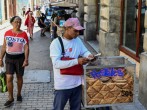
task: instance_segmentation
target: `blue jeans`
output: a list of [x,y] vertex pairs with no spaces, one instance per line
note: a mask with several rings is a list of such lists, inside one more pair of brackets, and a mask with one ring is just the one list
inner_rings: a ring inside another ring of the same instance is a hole
[[64,110],[64,108],[68,100],[69,100],[70,108],[70,110],[81,110],[81,106],[82,94],[82,87],[81,85],[79,86],[71,89],[61,90],[55,90],[54,94],[55,96],[53,106],[54,106],[53,110]]

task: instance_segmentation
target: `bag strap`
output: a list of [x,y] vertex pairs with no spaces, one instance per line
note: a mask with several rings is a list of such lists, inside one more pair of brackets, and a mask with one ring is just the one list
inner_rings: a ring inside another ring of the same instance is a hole
[[65,53],[64,48],[63,42],[61,37],[58,37],[58,39],[61,45],[62,51],[62,52],[63,57]]

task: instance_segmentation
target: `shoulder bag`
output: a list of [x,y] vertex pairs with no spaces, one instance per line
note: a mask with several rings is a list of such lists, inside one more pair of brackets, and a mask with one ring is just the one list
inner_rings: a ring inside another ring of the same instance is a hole
[[[83,75],[84,71],[83,70],[83,65],[77,64],[78,65],[74,65],[74,66],[62,69],[60,69],[60,73],[63,75]],[[71,60],[76,58],[65,57],[64,54],[65,54],[63,42],[61,38],[62,37],[58,37],[60,43],[62,48],[62,53],[63,57],[61,57],[61,60]]]

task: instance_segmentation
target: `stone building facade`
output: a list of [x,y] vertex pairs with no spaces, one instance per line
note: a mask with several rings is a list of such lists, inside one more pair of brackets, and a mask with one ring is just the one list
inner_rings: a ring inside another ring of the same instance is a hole
[[26,11],[28,7],[30,7],[29,5],[29,1],[30,1],[30,5],[31,3],[31,1],[35,1],[33,0],[4,0],[0,0],[0,24],[2,24],[9,20],[10,18],[16,15],[17,15],[21,16],[22,14],[22,7],[25,6],[26,6]]
[[8,20],[13,16],[16,15],[16,2],[18,1],[14,0],[1,0],[1,5],[0,3],[1,11],[1,22],[0,20],[1,24]]
[[139,99],[140,101],[145,107],[147,110],[147,91],[146,87],[147,79],[147,70],[146,66],[147,62],[147,0],[65,0],[66,2],[75,3],[78,5],[77,11],[78,11],[76,15],[80,20],[81,24],[85,27],[84,36],[85,41],[96,41],[98,44],[99,52],[101,52],[103,57],[104,56],[114,56],[125,55],[135,60],[139,66],[137,66],[138,70],[137,77],[139,80]]
[[[147,100],[147,91],[146,87],[147,79],[147,66],[146,68],[147,60],[147,32],[146,30],[143,37],[143,47],[144,51],[145,52],[141,53],[140,60],[140,70],[139,79],[142,79],[140,80],[139,81],[139,99],[141,102],[145,107],[147,110],[147,102],[146,104]],[[144,28],[147,30],[147,0],[146,1],[146,7],[145,16],[144,21],[145,19],[144,24]]]

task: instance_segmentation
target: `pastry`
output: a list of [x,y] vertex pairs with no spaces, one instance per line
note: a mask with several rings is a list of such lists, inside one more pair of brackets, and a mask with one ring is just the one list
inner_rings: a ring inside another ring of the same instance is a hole
[[120,91],[121,89],[119,87],[115,86],[114,88],[109,91]]
[[104,85],[101,90],[104,91],[109,91],[111,89],[106,85]]
[[91,98],[92,98],[98,93],[94,92],[87,92],[87,95]]
[[97,91],[92,87],[88,87],[87,92],[87,93],[91,93],[92,92],[93,93]]
[[101,90],[102,86],[93,86],[95,85],[91,86],[98,92]]
[[116,83],[116,86],[122,89],[126,84],[127,83]]
[[107,86],[111,89],[113,89],[114,88],[116,84],[114,83],[108,83]]
[[92,99],[103,99],[105,97],[101,94],[100,93],[96,94],[96,96]]
[[124,89],[129,89],[130,91],[131,87],[131,86],[127,84],[122,87]]
[[111,98],[113,98],[115,96],[110,92],[108,93],[104,96],[104,99]]
[[101,77],[100,79],[102,82],[106,82],[109,81],[110,78],[108,77],[103,77],[105,76]]
[[96,81],[97,80],[91,79],[89,81],[88,79],[86,83],[90,86],[93,85]]
[[98,80],[94,82],[93,86],[101,86],[102,84],[103,83],[99,80]]
[[104,96],[110,91],[100,91],[99,93],[103,95]]
[[113,81],[119,83],[125,83],[127,80],[120,76],[116,76],[112,78]]

